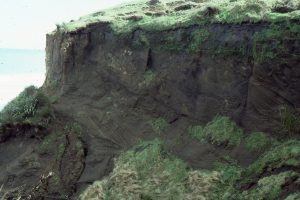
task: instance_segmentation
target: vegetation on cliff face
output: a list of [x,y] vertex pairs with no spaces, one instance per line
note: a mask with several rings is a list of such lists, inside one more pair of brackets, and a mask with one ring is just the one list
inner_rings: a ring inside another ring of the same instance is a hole
[[243,132],[241,128],[236,125],[229,117],[220,116],[216,116],[215,118],[204,127],[201,126],[197,126],[191,127],[189,131],[192,136],[200,141],[205,141],[210,142],[217,145],[223,145],[228,146],[230,147],[239,145],[241,141],[243,136]]
[[231,23],[254,22],[264,21],[273,22],[284,21],[288,19],[300,19],[300,3],[296,0],[232,0],[193,0],[189,1],[169,0],[163,0],[159,3],[151,5],[148,0],[139,0],[131,3],[91,14],[80,18],[79,20],[61,24],[57,26],[58,31],[74,31],[94,23],[103,22],[110,23],[113,30],[117,33],[123,33],[130,32],[135,29],[140,28],[149,31],[158,31],[180,27],[185,27],[196,24],[211,23]]
[[24,88],[26,89],[17,96],[17,97],[7,104],[4,108],[0,113],[0,124],[5,124],[9,123],[22,122],[26,120],[28,121],[32,121],[33,122],[42,118],[50,114],[50,104],[48,99],[41,89],[39,89],[33,86],[29,86],[31,87]]
[[[300,175],[298,171],[300,164],[300,145],[299,140],[289,140],[279,142],[263,133],[253,133],[244,139],[244,144],[249,151],[263,153],[260,158],[249,166],[243,167],[235,160],[228,155],[217,161],[214,168],[209,170],[200,169],[196,170],[190,169],[186,163],[164,150],[162,141],[157,139],[152,141],[144,142],[123,153],[116,159],[114,169],[112,173],[101,181],[97,181],[81,194],[81,200],[96,199],[104,200],[109,199],[192,199],[200,199],[215,200],[219,199],[228,200],[232,199],[239,200],[251,200],[255,199],[259,200],[270,199],[297,199],[300,191]],[[190,129],[191,133],[196,139],[200,137],[201,140],[211,136],[203,134],[206,132],[209,134],[216,132],[221,134],[214,135],[214,140],[228,143],[228,138],[222,138],[226,136],[238,133],[239,137],[233,144],[237,144],[236,141],[242,142],[242,132],[238,126],[228,118],[218,116],[204,127],[193,127]],[[253,146],[257,143],[257,147]]]
[[81,196],[81,200],[102,199],[130,199],[134,200],[141,199],[159,199],[164,200],[171,199],[177,200],[186,199],[205,199],[209,196],[209,192],[215,187],[215,183],[220,181],[220,173],[215,171],[209,172],[188,169],[186,163],[174,157],[163,150],[162,146],[162,142],[156,139],[156,140],[141,143],[132,149],[122,154],[115,162],[115,167],[111,175],[104,179],[96,182],[85,191]]
[[[13,134],[29,124],[21,133],[31,132],[27,138],[13,135],[17,141],[35,140],[23,145],[29,150],[20,156],[14,154],[8,165],[17,166],[8,172],[6,163],[0,164],[5,174],[0,180],[8,180],[9,174],[19,175],[29,186],[20,191],[25,195],[44,198],[69,199],[77,190],[78,181],[89,183],[98,179],[81,194],[81,200],[144,199],[230,200],[300,199],[300,141],[295,136],[300,130],[300,117],[295,109],[298,98],[298,71],[290,68],[296,68],[300,57],[299,49],[300,33],[300,1],[293,0],[162,0],[154,4],[148,4],[149,0],[142,0],[92,14],[66,24],[57,25],[57,35],[50,36],[50,53],[53,57],[48,67],[59,68],[52,77],[62,75],[62,82],[53,80],[50,91],[57,89],[60,96],[49,101],[40,88],[29,87],[0,112],[0,140],[7,149],[12,149],[8,134]],[[250,123],[252,128],[257,126],[251,118],[259,116],[238,114],[240,107],[242,113],[257,111],[263,116],[265,109],[259,109],[273,103],[274,114],[282,102],[289,103],[278,110],[274,119],[276,126],[281,123],[282,133],[246,132],[227,116],[218,115],[205,125],[200,123],[218,113],[241,116],[241,124]],[[99,49],[99,43],[93,41],[101,34],[82,35],[79,30],[102,22],[109,24],[114,34],[107,33],[110,37],[103,39],[103,49]],[[58,119],[51,119],[49,127],[34,126],[51,115],[50,104],[59,98],[63,99],[55,107]],[[120,154],[120,150],[132,146],[137,140],[160,137],[152,141],[145,141]],[[33,178],[25,176],[32,172],[32,165],[42,172]],[[189,55],[192,59],[181,60],[176,58]],[[148,89],[144,92],[134,91],[136,87]],[[18,179],[5,183],[10,187],[11,182],[17,185]],[[9,157],[0,150],[0,157]],[[173,63],[162,59],[171,59],[177,61]],[[12,196],[10,191],[3,190],[7,195]],[[83,128],[73,121],[82,122]],[[126,73],[129,68],[135,73]],[[126,35],[138,29],[133,35]],[[45,169],[50,176],[44,176]],[[234,103],[232,110],[226,111]],[[252,104],[255,108],[247,110]],[[135,85],[135,80],[141,81]],[[115,157],[114,168],[112,161]],[[252,23],[263,22],[258,25]]]

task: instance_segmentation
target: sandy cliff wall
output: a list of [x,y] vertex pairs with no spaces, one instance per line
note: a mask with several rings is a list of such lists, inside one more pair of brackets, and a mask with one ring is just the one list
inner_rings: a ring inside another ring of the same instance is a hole
[[91,25],[87,28],[68,33],[56,32],[47,36],[47,78],[45,85],[49,88],[54,88],[55,93],[59,95],[73,95],[87,99],[91,104],[101,100],[106,94],[116,90],[120,98],[127,98],[123,102],[128,109],[133,108],[140,108],[146,113],[165,116],[171,121],[183,116],[198,122],[207,122],[218,114],[230,116],[248,130],[278,131],[280,117],[279,110],[282,105],[287,105],[294,108],[300,108],[300,96],[298,91],[300,86],[299,47],[299,35],[292,34],[288,26],[282,25],[283,34],[290,35],[277,40],[276,36],[268,35],[268,31],[280,32],[266,24],[242,24],[238,25],[220,24],[215,24],[204,26],[195,26],[159,32],[148,32],[141,30],[136,30],[129,34],[115,35],[106,23]]

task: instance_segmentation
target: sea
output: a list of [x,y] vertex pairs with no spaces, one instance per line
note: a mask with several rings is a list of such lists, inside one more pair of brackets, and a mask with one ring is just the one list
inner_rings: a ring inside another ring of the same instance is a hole
[[44,50],[20,49],[8,49],[0,48],[0,110],[2,110],[5,105],[19,94],[26,87],[32,85],[39,87],[42,85],[45,79],[45,54]]

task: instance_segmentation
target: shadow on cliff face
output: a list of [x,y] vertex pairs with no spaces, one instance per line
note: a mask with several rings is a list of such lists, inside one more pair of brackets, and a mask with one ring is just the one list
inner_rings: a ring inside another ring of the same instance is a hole
[[76,190],[76,182],[79,178],[84,167],[84,163],[85,153],[83,143],[78,131],[66,118],[57,118],[49,123],[47,127],[24,123],[2,125],[0,134],[5,135],[5,140],[1,140],[0,151],[0,168],[1,170],[0,181],[3,186],[4,191],[8,193],[7,197],[10,199],[21,197],[21,199],[45,199],[50,198],[68,199],[71,194]]
[[53,198],[66,199],[76,191],[76,182],[79,178],[84,168],[85,150],[82,138],[82,129],[73,120],[55,112],[52,108],[51,102],[44,94],[43,90],[32,87],[28,87],[21,94],[8,104],[0,114],[0,168],[1,172],[0,177],[0,183],[3,187],[1,192],[7,193],[5,199],[51,199]]

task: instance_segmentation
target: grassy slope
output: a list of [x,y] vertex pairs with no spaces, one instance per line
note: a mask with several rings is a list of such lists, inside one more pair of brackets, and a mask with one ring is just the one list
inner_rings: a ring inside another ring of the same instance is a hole
[[159,4],[150,6],[147,2],[149,0],[138,0],[129,4],[123,5],[88,15],[80,18],[79,20],[57,25],[58,30],[68,32],[83,28],[90,24],[100,22],[108,22],[116,33],[123,33],[130,32],[135,29],[140,28],[149,31],[157,31],[175,28],[178,27],[186,27],[194,24],[213,23],[233,23],[252,22],[267,21],[269,22],[284,21],[288,19],[300,19],[300,2],[296,0],[222,0],[162,0]]
[[[286,199],[298,199],[300,190],[300,175],[298,170],[300,166],[300,145],[299,140],[295,140],[287,139],[278,141],[262,133],[254,133],[246,138],[237,125],[226,117],[222,117],[218,116],[201,129],[191,129],[191,135],[203,143],[202,139],[207,140],[216,146],[223,145],[214,141],[227,141],[229,137],[224,140],[222,135],[215,134],[215,132],[219,132],[227,136],[234,137],[235,134],[240,138],[246,141],[246,146],[250,146],[249,151],[261,151],[261,157],[256,161],[247,167],[241,167],[238,162],[228,156],[221,160],[216,162],[214,168],[210,170],[197,169],[197,170],[192,169],[183,161],[173,156],[162,148],[163,142],[157,139],[152,141],[143,142],[130,150],[120,155],[116,160],[114,169],[112,173],[101,181],[97,181],[86,190],[81,196],[81,200],[94,199],[131,199],[135,200],[140,199],[176,199],[180,200],[185,199],[189,200],[196,199],[216,200],[218,199],[253,200],[276,199],[286,197]],[[254,147],[256,143],[258,146]]]

